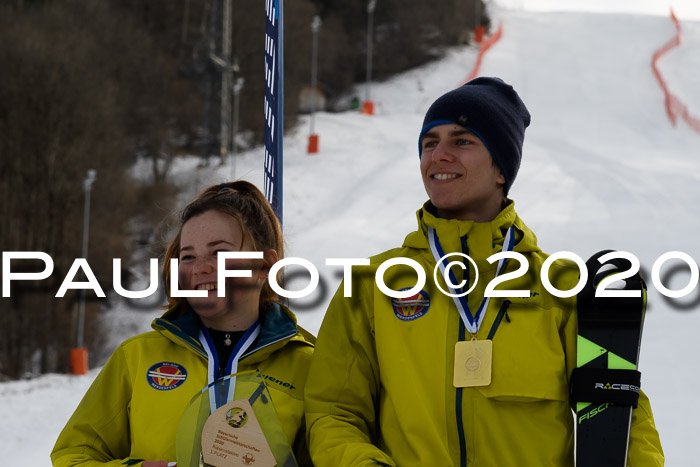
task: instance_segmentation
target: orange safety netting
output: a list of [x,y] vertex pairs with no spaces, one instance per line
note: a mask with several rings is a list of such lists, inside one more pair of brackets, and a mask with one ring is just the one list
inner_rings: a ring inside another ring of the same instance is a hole
[[503,26],[501,22],[497,31],[493,34],[489,36],[486,40],[482,41],[476,63],[473,69],[469,75],[466,80],[461,83],[462,85],[474,78],[478,76],[481,63],[482,59],[485,54],[491,47],[494,44],[502,37]]
[[652,70],[664,93],[666,112],[674,127],[679,116],[696,132],[700,133],[700,120],[690,115],[686,105],[676,96],[670,91],[657,67],[657,62],[659,58],[673,48],[681,44],[681,28],[678,19],[671,10],[671,17],[676,29],[676,36],[660,48],[653,54],[652,61]]

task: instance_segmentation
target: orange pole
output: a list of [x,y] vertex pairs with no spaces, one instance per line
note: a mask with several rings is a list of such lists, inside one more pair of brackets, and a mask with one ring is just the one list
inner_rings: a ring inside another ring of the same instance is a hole
[[75,348],[71,349],[70,358],[71,372],[75,375],[83,375],[87,374],[88,370],[88,353],[87,348]]
[[309,140],[307,149],[307,153],[310,154],[317,154],[319,151],[319,135],[317,134],[312,134],[309,136]]

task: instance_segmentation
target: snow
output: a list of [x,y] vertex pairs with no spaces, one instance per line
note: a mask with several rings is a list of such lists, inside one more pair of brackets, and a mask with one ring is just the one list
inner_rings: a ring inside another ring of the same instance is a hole
[[538,11],[572,11],[618,13],[629,13],[667,16],[671,8],[681,20],[700,20],[700,4],[695,0],[668,0],[664,1],[656,0],[495,0],[500,7],[517,10]]
[[[681,251],[700,261],[697,233],[700,229],[700,136],[681,121],[674,128],[666,117],[662,92],[651,73],[651,54],[676,34],[669,17],[626,14],[553,13],[502,11],[496,21],[504,21],[504,37],[485,55],[481,75],[499,76],[515,86],[532,113],[532,123],[527,132],[522,167],[510,193],[522,218],[537,233],[541,247],[548,252],[571,251],[586,259],[598,250],[612,248],[636,254],[649,280],[654,262],[666,251]],[[425,109],[436,97],[464,81],[478,54],[475,48],[451,49],[445,59],[372,86],[377,115],[370,117],[354,113],[316,114],[316,130],[320,137],[320,154],[306,155],[308,128],[304,123],[285,137],[285,233],[288,255],[309,259],[321,272],[321,285],[312,296],[291,303],[302,325],[316,334],[327,304],[338,285],[342,268],[325,266],[325,258],[365,257],[399,245],[415,225],[415,212],[426,199],[418,169],[417,137]],[[640,360],[644,391],[649,395],[669,466],[694,464],[695,421],[700,415],[700,405],[693,388],[700,386],[700,373],[694,360],[700,323],[700,287],[696,285],[690,296],[678,299],[665,298],[649,283],[649,305]],[[48,465],[51,446],[98,370],[84,376],[49,375],[33,380],[0,384],[0,409],[5,416],[0,431],[3,465]],[[700,113],[700,89],[696,84],[700,68],[700,23],[682,20],[683,44],[660,59],[659,66],[671,89],[697,118]],[[206,185],[232,178],[231,167],[197,168],[197,158],[183,158],[172,171],[189,198]],[[238,156],[234,174],[262,186],[262,151],[258,148]],[[120,309],[109,314],[114,321],[139,322],[125,333],[144,331],[158,310],[148,313]],[[661,271],[667,288],[682,289],[689,281],[688,266],[675,269],[672,261]],[[303,278],[292,280],[292,289],[301,289],[308,283]]]

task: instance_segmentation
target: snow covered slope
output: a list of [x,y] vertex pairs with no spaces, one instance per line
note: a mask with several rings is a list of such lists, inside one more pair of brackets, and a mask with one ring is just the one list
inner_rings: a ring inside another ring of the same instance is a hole
[[[682,123],[674,129],[665,115],[663,95],[651,72],[651,54],[676,33],[670,20],[663,17],[600,14],[514,12],[501,14],[505,34],[485,57],[481,74],[499,76],[515,86],[532,113],[532,124],[526,134],[523,165],[511,192],[521,217],[538,234],[541,247],[548,252],[570,250],[585,259],[602,248],[625,250],[639,256],[648,278],[654,261],[667,251],[681,250],[700,262],[697,234],[700,230],[700,136]],[[285,230],[288,255],[310,259],[322,273],[322,285],[313,296],[292,303],[302,325],[317,333],[326,305],[339,283],[339,269],[325,266],[326,257],[365,257],[398,245],[415,225],[414,213],[426,199],[418,169],[417,137],[425,109],[437,96],[459,84],[470,71],[478,51],[468,48],[452,50],[445,59],[372,87],[378,115],[369,117],[353,113],[317,115],[316,126],[322,152],[312,156],[306,154],[307,126],[301,126],[285,139]],[[695,464],[695,419],[700,418],[700,406],[694,389],[700,385],[697,332],[700,328],[700,285],[686,299],[666,299],[650,285],[649,306],[640,360],[644,390],[649,394],[670,467]],[[6,417],[0,429],[3,465],[47,465],[51,445],[95,373],[79,378],[52,375],[32,381],[0,384],[0,408]],[[700,112],[700,88],[696,85],[700,70],[700,23],[682,22],[685,42],[658,63],[671,88],[697,116]],[[229,168],[196,170],[194,158],[181,161],[176,177],[190,186],[190,196],[207,184],[229,179]],[[236,164],[236,175],[262,185],[262,150],[242,154]],[[663,282],[670,288],[681,289],[690,277],[686,266]],[[143,318],[143,329],[156,312]],[[304,280],[293,282],[302,289]]]

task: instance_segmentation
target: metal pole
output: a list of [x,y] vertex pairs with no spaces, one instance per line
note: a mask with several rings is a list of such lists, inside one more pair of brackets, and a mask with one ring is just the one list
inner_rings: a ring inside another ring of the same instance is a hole
[[[90,213],[90,203],[91,189],[96,177],[96,170],[89,169],[83,182],[84,200],[83,230],[82,247],[82,257],[86,259],[88,254],[89,225]],[[79,304],[76,343],[76,348],[84,348],[84,331],[85,311],[86,289],[82,289],[81,292]]]
[[477,27],[481,25],[481,0],[475,0],[475,27]]
[[221,126],[220,149],[221,163],[224,163],[230,150],[231,132],[231,93],[233,81],[231,62],[232,58],[231,30],[232,16],[232,0],[224,0],[223,28],[222,47],[222,56],[224,64],[222,72],[221,101]]
[[243,77],[238,77],[235,82],[233,89],[233,97],[234,101],[233,110],[233,119],[232,140],[231,161],[230,165],[231,169],[231,181],[235,180],[235,158],[237,154],[236,136],[238,131],[239,109],[239,96],[245,81]]
[[312,52],[311,75],[311,111],[310,130],[310,134],[314,135],[315,123],[316,99],[317,89],[317,66],[318,44],[318,33],[322,23],[319,16],[314,16],[311,26],[312,34]]
[[373,50],[372,46],[373,20],[373,15],[376,5],[376,0],[370,0],[367,7],[368,15],[367,45],[367,55],[366,78],[366,101],[368,102],[371,100],[370,95],[370,88],[372,68],[372,58]]

